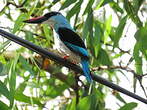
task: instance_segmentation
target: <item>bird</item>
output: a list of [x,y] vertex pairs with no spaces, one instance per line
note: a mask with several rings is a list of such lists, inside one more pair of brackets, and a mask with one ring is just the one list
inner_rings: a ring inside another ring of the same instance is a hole
[[82,67],[84,75],[89,83],[91,83],[93,81],[92,79],[90,70],[89,65],[89,55],[86,47],[82,39],[81,38],[71,26],[67,19],[59,12],[53,11],[47,13],[42,16],[34,18],[29,19],[24,21],[25,23],[38,24],[48,24],[53,30],[55,35],[54,36],[54,41],[56,49],[61,53],[65,54],[65,58],[69,57],[69,58],[73,59],[76,63],[80,63]]

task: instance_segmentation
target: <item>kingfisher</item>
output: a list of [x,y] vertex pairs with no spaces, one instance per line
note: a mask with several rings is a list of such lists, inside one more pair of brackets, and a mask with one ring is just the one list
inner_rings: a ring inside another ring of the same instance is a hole
[[92,79],[89,67],[89,57],[87,49],[83,41],[80,37],[71,26],[67,19],[59,12],[51,11],[53,12],[46,13],[45,15],[38,17],[23,21],[26,23],[39,24],[49,24],[49,25],[53,30],[55,35],[54,36],[54,40],[55,46],[58,51],[66,56],[65,58],[70,57],[68,58],[73,59],[74,62],[79,63],[81,64],[83,71],[84,75],[89,83],[93,82],[92,81]]

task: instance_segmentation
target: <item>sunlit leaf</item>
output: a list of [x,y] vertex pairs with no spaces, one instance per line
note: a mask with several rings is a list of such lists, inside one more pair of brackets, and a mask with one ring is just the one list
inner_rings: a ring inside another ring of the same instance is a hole
[[33,3],[33,4],[28,13],[29,16],[31,16],[31,15],[34,11],[35,10],[37,5],[39,1],[40,0],[35,0]]
[[144,1],[145,0],[133,0],[133,5],[136,13],[137,13],[141,5]]
[[6,86],[1,80],[0,83],[0,94],[4,95],[6,98],[10,99],[10,94],[7,87]]
[[104,38],[104,43],[107,43],[107,40],[109,35],[111,31],[111,27],[112,17],[110,14],[110,16],[106,21],[105,25]]
[[94,29],[95,27],[94,38],[93,45],[94,49],[95,57],[98,57],[98,54],[101,47],[101,39],[102,35],[101,28],[98,22],[99,21],[95,21]]
[[135,37],[139,46],[140,51],[142,51],[142,52],[145,56],[146,60],[147,58],[147,42],[146,44],[147,40],[147,36],[146,38],[147,33],[147,29],[146,31],[147,26],[141,28],[135,33]]
[[123,10],[118,4],[119,3],[117,3],[113,1],[114,2],[110,2],[110,6],[115,10],[123,14],[124,11]]
[[3,110],[9,110],[9,109],[8,105],[7,105],[1,101],[0,102],[0,109]]
[[46,38],[48,42],[49,41],[50,41],[51,38],[50,33],[50,28],[49,30],[48,25],[44,24],[43,26],[43,30]]
[[95,7],[96,10],[105,5],[109,3],[113,2],[113,0],[101,0],[98,4],[96,8]]
[[31,75],[34,74],[33,69],[32,71],[32,67],[33,66],[29,65],[29,63],[26,59],[21,56],[20,55],[19,60],[21,63],[22,69],[23,67],[25,71],[26,69],[29,73],[30,72]]
[[57,86],[53,85],[55,86],[52,85],[48,86],[47,90],[46,91],[46,95],[52,98],[58,97],[57,96],[62,94],[62,93],[67,87],[67,85],[66,84],[62,84],[61,86],[61,84]]
[[81,5],[83,1],[84,0],[79,0],[79,2],[77,2],[74,6],[67,14],[67,18],[68,20],[75,14],[80,12]]
[[98,60],[99,64],[106,65],[112,65],[112,63],[109,57],[109,56],[105,50],[101,49],[100,49],[98,57]]
[[66,110],[76,110],[76,99],[75,96],[72,100],[72,102],[67,106]]
[[128,103],[121,107],[119,110],[135,110],[133,109],[137,107],[137,103],[133,102],[129,103]]
[[90,110],[91,103],[90,100],[90,96],[86,96],[88,97],[85,97],[81,99],[80,100],[80,101],[77,107],[77,110]]
[[137,41],[137,43],[135,45],[134,49],[133,54],[135,61],[135,65],[137,74],[143,74],[142,65],[142,57],[140,56],[140,52],[142,52],[145,56],[146,59],[147,57],[147,43],[146,45],[147,40],[146,36],[147,34],[146,27],[144,27],[140,28],[135,34],[135,37]]
[[15,93],[15,98],[17,101],[24,102],[30,104],[36,104],[41,107],[44,105],[41,103],[39,98],[31,97],[27,96],[22,93],[18,92]]
[[126,103],[126,102],[121,95],[117,92],[115,95],[117,99],[124,103],[125,105]]
[[137,12],[136,12],[134,7],[133,6],[130,1],[126,0],[124,0],[124,7],[128,15],[132,20],[138,27],[142,27],[142,23],[140,19],[137,14]]
[[15,89],[16,85],[16,71],[15,70],[16,66],[19,56],[18,54],[13,61],[12,61],[9,72],[9,81],[10,95],[10,107],[12,107],[14,102]]
[[26,30],[25,35],[26,40],[30,41],[34,41],[33,34],[31,32],[27,31]]
[[85,14],[90,12],[91,9],[94,2],[94,0],[89,0],[89,1],[86,8],[85,9],[83,15],[85,15]]
[[126,24],[127,16],[126,16],[121,19],[119,24],[117,28],[116,29],[114,40],[114,47],[118,46],[119,42],[120,39],[123,33],[124,28]]
[[3,70],[3,65],[0,61],[0,75],[1,77],[1,73]]
[[62,10],[68,7],[72,4],[76,2],[78,0],[66,0],[63,4],[59,10]]
[[93,29],[92,31],[93,25],[93,12],[91,8],[91,11],[87,16],[86,20],[84,24],[83,31],[82,36],[83,34],[83,39],[85,39],[89,33],[90,37],[93,37]]
[[13,33],[15,33],[20,30],[21,30],[21,29],[23,25],[23,21],[27,19],[28,15],[23,13],[21,15],[20,13],[20,17],[19,15],[17,19],[15,22],[13,30]]
[[10,43],[12,41],[8,40],[4,42],[5,43],[0,44],[0,52],[3,48],[4,50],[6,46],[7,47]]

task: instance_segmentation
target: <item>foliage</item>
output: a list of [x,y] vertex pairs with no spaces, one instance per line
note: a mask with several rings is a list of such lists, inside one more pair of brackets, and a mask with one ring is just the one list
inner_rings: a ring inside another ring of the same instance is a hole
[[[4,17],[14,24],[13,27],[3,27],[0,21],[0,28],[6,28],[11,32],[21,36],[37,45],[39,45],[44,48],[49,48],[49,51],[53,46],[53,34],[51,29],[46,25],[29,25],[21,22],[31,17],[41,16],[46,12],[56,9],[57,11],[66,12],[66,17],[71,23],[77,32],[86,42],[88,50],[90,54],[90,67],[96,74],[103,75],[111,81],[116,81],[119,85],[119,74],[126,75],[129,70],[134,76],[134,92],[136,89],[136,82],[139,81],[143,91],[146,95],[142,82],[145,73],[143,68],[147,59],[147,25],[145,21],[142,21],[138,13],[145,13],[144,8],[145,0],[129,0],[80,0],[51,0],[46,1],[44,0],[8,0],[0,11],[0,15]],[[68,74],[66,74],[65,68],[49,60],[44,65],[43,58],[40,56],[34,55],[34,53],[22,47],[17,48],[12,51],[7,50],[12,45],[10,41],[2,40],[0,43],[0,75],[2,79],[0,82],[0,94],[2,98],[6,99],[8,103],[0,99],[0,109],[5,110],[12,109],[17,110],[21,108],[23,110],[29,110],[29,107],[36,108],[39,110],[46,108],[47,104],[52,101],[59,100],[56,105],[52,104],[49,109],[59,108],[65,110],[106,110],[106,106],[105,98],[112,91],[102,85],[96,84],[91,95],[89,96],[85,79],[79,88],[75,82],[75,75],[72,71],[68,70]],[[124,50],[120,47],[120,43],[121,39],[125,39],[127,25],[129,21],[136,26],[136,30],[135,35],[129,36],[135,38],[136,42],[132,48]],[[123,97],[118,92],[111,94],[124,105],[118,109],[121,110],[132,110],[138,105],[135,102],[127,103]],[[127,63],[122,61],[122,57],[127,54],[131,57]],[[118,20],[118,25],[113,27],[113,21],[117,18]],[[113,10],[115,17],[110,13],[108,17],[109,9]],[[101,68],[95,70],[96,66]],[[47,69],[43,67],[47,65]],[[66,94],[68,91],[69,96]],[[115,62],[116,60],[121,62]]]

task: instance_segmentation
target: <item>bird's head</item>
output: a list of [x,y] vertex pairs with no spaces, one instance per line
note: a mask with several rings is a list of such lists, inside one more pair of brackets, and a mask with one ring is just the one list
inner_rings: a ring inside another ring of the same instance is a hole
[[52,27],[54,24],[59,22],[61,17],[62,19],[63,17],[63,15],[61,13],[53,11],[54,12],[50,12],[42,16],[34,18],[28,19],[30,20],[26,20],[23,22],[27,23],[38,24],[43,24],[41,23],[45,24],[48,24]]

